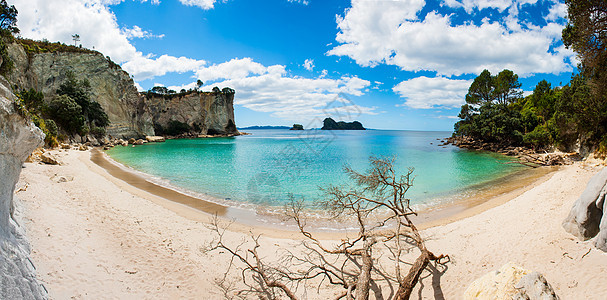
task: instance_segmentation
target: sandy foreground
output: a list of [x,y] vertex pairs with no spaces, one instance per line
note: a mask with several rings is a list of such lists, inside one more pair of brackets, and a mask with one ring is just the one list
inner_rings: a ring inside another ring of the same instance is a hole
[[[180,204],[174,203],[135,188],[111,176],[103,169],[90,161],[91,152],[70,151],[53,151],[63,164],[57,167],[28,162],[21,175],[16,194],[20,201],[19,217],[25,225],[32,248],[32,259],[40,278],[52,299],[152,299],[222,299],[222,295],[214,282],[226,268],[231,257],[225,253],[201,251],[214,239],[208,224],[210,216]],[[452,259],[445,267],[425,272],[413,298],[434,299],[459,299],[468,285],[477,278],[510,262],[543,274],[562,299],[607,299],[607,254],[595,249],[590,241],[582,242],[563,231],[561,224],[575,200],[582,192],[591,176],[600,168],[583,162],[563,168],[510,201],[470,217],[424,230],[428,249],[437,254],[448,254]],[[236,245],[248,237],[250,231],[261,234],[262,254],[272,261],[282,249],[293,249],[301,242],[297,233],[258,228],[235,223],[225,237],[226,242]],[[319,295],[314,288],[306,296],[311,299],[332,298],[336,291],[321,290]]]

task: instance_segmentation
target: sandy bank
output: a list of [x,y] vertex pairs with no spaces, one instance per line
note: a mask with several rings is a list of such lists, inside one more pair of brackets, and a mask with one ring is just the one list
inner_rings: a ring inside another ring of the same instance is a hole
[[[223,204],[221,199],[215,199],[205,195],[192,195],[153,183],[148,179],[149,175],[137,172],[115,161],[102,151],[93,148],[89,162],[84,157],[83,162],[92,170],[117,184],[122,188],[152,200],[170,209],[187,218],[199,221],[208,222],[208,215],[216,215],[229,220],[237,220],[238,224],[231,227],[248,232],[252,229],[257,233],[277,237],[293,236],[293,231],[298,231],[294,224],[284,222],[282,213],[266,209],[262,206],[258,206],[253,209],[242,209]],[[545,167],[547,168],[527,169],[508,176],[472,187],[468,196],[463,198],[421,209],[418,216],[412,216],[419,229],[425,229],[450,223],[454,221],[472,216],[491,208],[502,204],[518,196],[550,178],[552,172],[556,171],[559,167]],[[312,214],[314,221],[308,228],[326,239],[340,239],[347,229],[356,225],[332,222],[324,217],[316,217]],[[200,210],[207,214],[199,214]]]
[[[181,204],[165,200],[112,177],[89,160],[90,152],[58,152],[62,166],[27,164],[21,175],[19,196],[24,205],[25,222],[33,249],[32,256],[40,277],[53,298],[89,298],[94,299],[119,298],[221,298],[214,284],[214,279],[221,275],[229,260],[227,255],[199,251],[213,238],[205,225],[209,217]],[[596,169],[588,166],[575,165],[562,168],[544,181],[506,202],[502,201],[486,211],[474,212],[474,216],[425,230],[423,234],[429,239],[427,247],[436,253],[450,254],[452,261],[445,270],[424,273],[423,287],[415,297],[457,299],[474,279],[509,262],[543,273],[562,299],[603,299],[607,297],[607,277],[601,275],[607,271],[607,255],[592,248],[591,242],[579,242],[562,230],[560,224]],[[274,233],[262,236],[264,256],[275,257],[280,248],[287,249],[296,247],[299,243],[297,234]],[[247,236],[247,226],[235,224],[236,228],[225,237],[236,244]],[[325,291],[318,295],[311,291],[308,297],[321,299],[333,293]]]

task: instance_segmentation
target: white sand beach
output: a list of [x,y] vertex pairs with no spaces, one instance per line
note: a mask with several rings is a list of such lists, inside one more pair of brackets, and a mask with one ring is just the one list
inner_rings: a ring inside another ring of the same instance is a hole
[[[40,278],[52,299],[221,299],[222,295],[213,281],[223,274],[230,258],[226,253],[200,251],[213,239],[207,226],[212,216],[181,204],[175,203],[138,189],[110,175],[102,168],[90,161],[91,152],[53,150],[63,165],[53,166],[26,162],[16,190],[20,203],[19,217],[25,225],[32,249],[32,259]],[[413,297],[425,299],[459,299],[472,281],[509,262],[542,273],[562,299],[607,299],[607,254],[595,249],[591,241],[583,242],[562,230],[561,223],[590,178],[600,167],[586,163],[576,163],[562,168],[524,192],[506,202],[465,218],[426,229],[422,233],[427,239],[427,248],[437,254],[448,254],[451,258],[446,270],[426,271]],[[280,248],[294,248],[301,242],[298,233],[257,228],[235,222],[224,238],[235,245],[248,236],[250,231],[261,234],[262,253],[271,259]],[[311,299],[322,299],[332,295],[330,291],[322,290],[318,295],[315,289],[306,295]]]

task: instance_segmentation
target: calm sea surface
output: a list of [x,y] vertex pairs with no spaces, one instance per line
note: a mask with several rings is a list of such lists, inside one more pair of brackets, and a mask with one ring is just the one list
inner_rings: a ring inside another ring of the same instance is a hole
[[312,202],[322,196],[319,187],[347,183],[348,179],[342,170],[345,164],[361,172],[369,168],[369,156],[396,156],[396,169],[404,174],[409,167],[415,168],[415,183],[408,194],[414,204],[431,204],[452,200],[469,192],[476,187],[486,184],[519,170],[520,166],[513,164],[502,164],[513,159],[501,155],[468,151],[451,146],[439,146],[440,140],[450,136],[450,132],[393,131],[379,130],[355,131],[325,131],[317,130],[293,131],[276,130],[247,130],[251,135],[228,138],[188,139],[168,140],[164,143],[152,143],[134,147],[116,147],[106,152],[117,161],[153,176],[159,181],[170,185],[215,197],[236,205],[241,204],[281,205],[292,194]]

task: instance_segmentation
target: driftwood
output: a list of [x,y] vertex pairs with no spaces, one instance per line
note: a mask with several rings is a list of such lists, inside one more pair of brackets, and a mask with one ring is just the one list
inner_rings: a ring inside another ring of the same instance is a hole
[[569,158],[560,154],[554,153],[550,153],[543,155],[533,154],[529,154],[523,153],[518,156],[519,161],[507,162],[506,163],[500,162],[498,163],[505,164],[520,164],[528,167],[535,168],[542,166],[550,166],[561,165],[570,163]]
[[[358,232],[354,237],[344,239],[336,244],[330,246],[317,239],[312,232],[307,230],[304,214],[305,208],[303,199],[292,198],[285,208],[285,214],[296,223],[301,234],[305,238],[298,252],[285,249],[286,253],[281,259],[279,266],[270,266],[263,262],[257,251],[260,246],[258,237],[252,236],[253,248],[245,249],[244,244],[230,247],[224,243],[223,236],[225,230],[216,222],[213,228],[217,235],[217,240],[207,249],[211,251],[221,249],[226,250],[233,259],[223,278],[218,280],[218,285],[225,291],[235,288],[237,297],[252,295],[264,299],[273,299],[282,298],[297,299],[296,292],[301,283],[315,279],[340,289],[335,299],[368,299],[373,293],[377,299],[408,299],[427,266],[432,262],[443,264],[448,262],[448,256],[434,254],[426,248],[424,240],[410,218],[415,213],[410,206],[410,200],[404,196],[413,183],[412,168],[403,176],[397,176],[393,167],[394,159],[380,158],[370,158],[372,167],[365,175],[345,167],[346,172],[355,183],[354,187],[346,188],[333,186],[323,189],[326,197],[318,206],[335,218],[351,219],[357,224]],[[232,268],[239,269],[241,281],[247,288],[237,288],[226,279]],[[389,254],[389,261],[393,262],[390,273],[377,253],[380,244]],[[415,248],[421,255],[412,263],[407,263],[404,259],[404,254]]]

